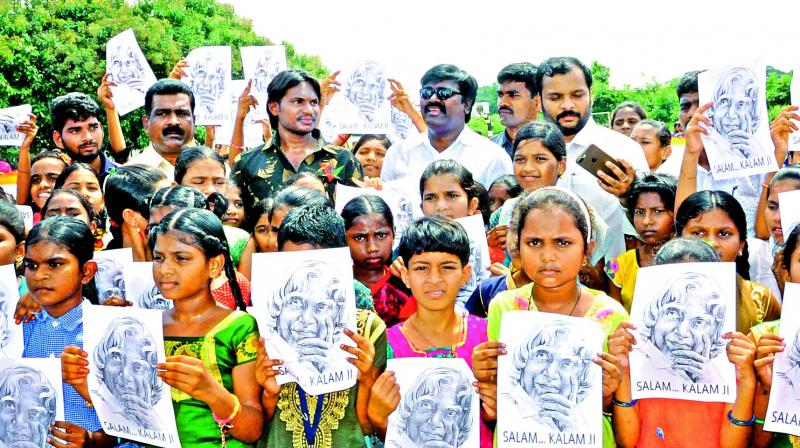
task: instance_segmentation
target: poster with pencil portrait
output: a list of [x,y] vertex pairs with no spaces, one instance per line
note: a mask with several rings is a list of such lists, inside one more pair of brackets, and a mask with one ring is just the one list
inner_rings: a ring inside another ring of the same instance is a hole
[[60,358],[25,358],[23,359],[0,359],[0,404],[2,408],[0,415],[0,447],[46,448],[51,446],[48,441],[49,437],[59,438],[50,434],[51,425],[56,421],[64,421],[64,406]]
[[784,350],[775,354],[772,369],[772,381],[767,412],[764,421],[764,430],[773,432],[789,434],[800,436],[800,318],[800,284],[794,283],[785,283],[779,333],[785,344]]

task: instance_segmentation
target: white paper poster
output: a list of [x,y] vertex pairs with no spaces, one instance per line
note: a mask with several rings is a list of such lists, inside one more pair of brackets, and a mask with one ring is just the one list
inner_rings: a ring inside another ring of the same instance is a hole
[[786,282],[784,291],[779,335],[784,338],[785,347],[783,351],[775,354],[773,368],[773,375],[768,407],[764,422],[764,430],[779,433],[791,434],[800,436],[800,318],[800,284]]
[[781,226],[783,234],[784,241],[788,238],[791,232],[796,225],[800,223],[800,200],[800,190],[794,190],[792,191],[782,192],[778,194],[778,199],[780,211]]
[[[239,98],[246,86],[246,81],[240,80],[232,80],[226,95],[229,101],[230,113],[230,120],[223,124],[216,127],[215,132],[215,144],[226,145],[231,145],[235,119],[238,107],[238,102]],[[252,108],[245,118],[243,129],[244,133],[244,144],[245,148],[251,148],[256,147],[264,143],[262,122],[254,120],[254,111]]]
[[424,216],[418,202],[414,204],[403,191],[395,187],[388,182],[383,185],[383,190],[376,190],[372,188],[362,188],[349,186],[338,183],[336,185],[336,197],[335,208],[340,215],[345,205],[353,199],[361,196],[372,195],[382,198],[388,205],[392,213],[394,223],[394,247],[397,247],[403,234],[413,221]]
[[132,303],[134,307],[149,309],[164,310],[172,309],[172,301],[165,299],[156,286],[152,273],[152,262],[134,262],[126,271],[125,282],[126,280],[126,299]]
[[119,114],[123,116],[145,104],[145,93],[157,80],[144,55],[139,46],[132,29],[128,29],[110,39],[106,47],[106,71],[109,75],[109,80],[117,84],[110,88],[113,95],[113,102]]
[[345,359],[351,356],[340,348],[340,344],[355,345],[343,332],[344,327],[356,331],[356,314],[352,264],[349,248],[343,248],[293,252],[261,253],[253,255],[252,301],[261,334],[265,338],[267,351],[271,358],[284,360],[280,373],[276,378],[279,385],[295,381],[308,394],[317,395],[346,389],[356,384],[357,368]]
[[227,46],[211,46],[196,48],[189,53],[186,58],[190,65],[186,70],[187,76],[181,80],[192,89],[195,99],[195,105],[194,116],[196,125],[221,125],[230,120],[230,113],[229,100],[225,93],[228,89],[231,81],[231,48]]
[[20,298],[19,293],[16,273],[13,265],[4,265],[0,267],[0,358],[21,358],[24,348],[22,325],[15,324],[14,313]]
[[[25,358],[23,359],[0,359],[0,392],[4,405],[0,426],[0,446],[9,447],[50,447],[46,439],[51,436],[49,430],[52,422],[64,420],[64,408],[60,358]],[[12,411],[18,418],[8,418],[8,411],[5,407],[7,403],[13,404]]]
[[456,312],[466,312],[465,304],[474,291],[482,280],[488,279],[491,275],[488,269],[491,264],[490,256],[483,219],[481,214],[461,218],[454,220],[463,226],[466,232],[470,242],[470,255],[469,262],[472,267],[472,274],[467,284],[460,289],[455,304]]
[[740,66],[730,65],[698,74],[699,104],[714,103],[705,115],[712,121],[713,126],[708,129],[709,135],[702,138],[711,167],[712,177],[716,179],[727,179],[741,176],[772,172],[778,169],[774,154],[774,148],[769,131],[769,121],[766,100],[766,68],[762,65],[754,66]]
[[28,120],[32,109],[31,105],[21,105],[0,109],[0,146],[12,146],[19,147],[24,140],[25,134],[17,131],[17,126]]
[[284,45],[276,45],[274,46],[266,46],[240,47],[245,82],[252,79],[253,81],[251,93],[257,100],[259,104],[251,113],[254,120],[268,119],[266,110],[268,94],[268,85],[277,74],[288,68]]
[[390,134],[394,129],[391,116],[392,107],[388,99],[391,92],[386,72],[383,66],[376,62],[367,60],[359,62],[348,72],[341,73],[337,78],[341,83],[341,89],[330,101],[323,111],[319,127],[324,134]]
[[166,360],[163,332],[162,312],[157,310],[145,310],[127,307],[91,306],[84,309],[84,320],[96,324],[84,326],[84,350],[88,353],[89,369],[88,383],[93,405],[104,430],[107,434],[156,446],[180,448],[170,388],[157,374],[157,364]]
[[[800,106],[800,67],[793,70],[793,75],[790,87],[790,96],[791,104],[795,106]],[[800,151],[800,131],[797,131],[790,133],[789,138],[788,151]],[[800,122],[793,120],[796,125],[800,126]],[[800,111],[793,111],[796,113],[800,113]]]
[[630,317],[637,330],[634,334],[637,342],[630,354],[632,398],[668,398],[710,402],[724,402],[733,403],[736,395],[735,366],[729,362],[726,352],[727,341],[721,336],[736,329],[736,276],[734,263],[682,263],[641,268],[637,276],[635,292]]
[[497,423],[496,436],[499,447],[558,446],[581,446],[602,447],[602,368],[591,360],[602,350],[602,342],[605,338],[599,323],[586,319],[533,311],[515,311],[503,313],[500,341],[506,344],[507,354],[498,358]]
[[398,407],[390,416],[386,437],[386,448],[422,448],[436,446],[458,448],[478,448],[480,444],[480,406],[479,397],[471,383],[475,381],[472,371],[464,360],[459,358],[446,359],[440,358],[399,358],[387,360],[387,370],[395,373],[401,397]]
[[33,227],[33,214],[32,207],[27,205],[15,205],[20,214],[26,229],[29,230]]
[[115,249],[95,252],[93,259],[97,264],[97,272],[94,278],[95,284],[97,288],[99,301],[101,304],[113,296],[117,296],[122,298],[127,299],[126,283],[125,273],[133,266],[133,257],[131,248]]

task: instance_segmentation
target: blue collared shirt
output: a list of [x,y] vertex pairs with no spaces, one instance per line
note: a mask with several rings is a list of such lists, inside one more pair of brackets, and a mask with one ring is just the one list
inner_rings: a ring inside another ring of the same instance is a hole
[[[24,346],[23,358],[43,358],[58,357],[66,346],[72,345],[83,348],[83,306],[91,306],[85,298],[81,305],[75,307],[60,317],[53,317],[44,309],[36,315],[36,319],[23,324]],[[102,428],[94,409],[87,406],[85,401],[71,385],[64,383],[63,387],[65,420],[78,425],[90,431],[97,431]]]
[[507,132],[504,129],[504,131],[489,138],[493,142],[498,145],[502,147],[512,160],[513,162],[513,140],[508,138]]

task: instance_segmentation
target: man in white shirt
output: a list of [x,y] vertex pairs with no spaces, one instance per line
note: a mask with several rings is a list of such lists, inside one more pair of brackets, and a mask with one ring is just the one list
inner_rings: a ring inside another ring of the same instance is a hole
[[413,133],[404,140],[391,146],[386,155],[381,174],[382,181],[388,181],[405,177],[417,183],[422,173],[429,164],[439,159],[453,159],[460,163],[472,173],[474,179],[488,189],[493,181],[500,176],[513,173],[511,160],[501,147],[471,130],[466,124],[469,120],[472,107],[475,102],[477,91],[477,82],[472,76],[454,65],[442,64],[429,69],[421,78],[420,109],[428,128],[426,133]]
[[593,207],[605,221],[609,227],[607,260],[612,259],[625,251],[624,230],[630,226],[618,198],[602,189],[597,178],[576,163],[576,156],[586,149],[590,144],[595,144],[613,158],[626,160],[635,170],[650,171],[641,147],[629,137],[596,124],[591,117],[592,105],[591,89],[592,77],[590,70],[576,58],[568,57],[554,57],[546,60],[539,65],[537,72],[537,85],[541,88],[540,95],[542,108],[545,118],[557,125],[563,134],[567,143],[567,164],[565,172],[559,179],[557,185],[567,188],[573,191]]

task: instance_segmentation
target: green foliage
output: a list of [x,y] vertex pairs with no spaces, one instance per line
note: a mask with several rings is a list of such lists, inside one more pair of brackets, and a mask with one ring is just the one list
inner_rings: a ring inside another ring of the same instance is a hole
[[[105,69],[105,45],[111,37],[129,28],[133,29],[139,44],[157,78],[166,77],[174,65],[194,48],[209,45],[228,45],[232,47],[233,63],[233,78],[242,78],[242,68],[239,47],[272,44],[270,40],[255,33],[250,21],[236,16],[232,7],[213,0],[155,0],[141,1],[132,6],[122,0],[0,0],[0,60],[0,107],[22,104],[31,104],[40,129],[34,144],[34,151],[52,146],[52,130],[47,104],[51,99],[68,92],[77,91],[95,95]],[[122,117],[122,127],[128,143],[143,148],[149,142],[142,126],[143,108]],[[299,54],[291,44],[284,42],[289,66],[306,69],[317,77],[326,75],[327,71],[318,57]],[[6,153],[0,152],[0,159],[16,162],[16,151],[5,148]]]

